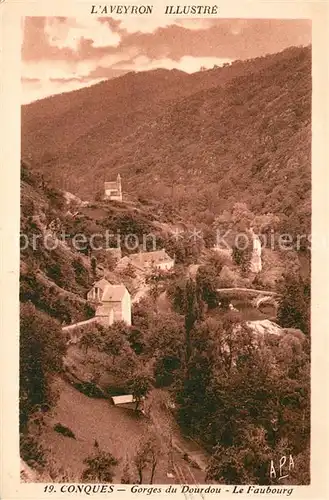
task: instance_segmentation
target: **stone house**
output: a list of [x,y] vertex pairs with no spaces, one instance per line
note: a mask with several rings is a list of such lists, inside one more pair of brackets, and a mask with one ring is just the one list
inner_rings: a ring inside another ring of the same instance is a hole
[[87,294],[87,300],[93,302],[101,302],[104,291],[106,287],[107,286],[111,284],[104,278],[102,278],[94,283],[92,288],[91,289]]
[[168,255],[164,249],[155,251],[147,252],[140,252],[132,254],[121,259],[118,264],[119,268],[124,269],[129,263],[135,268],[140,271],[146,271],[154,269],[159,269],[164,271],[172,269],[174,266],[174,260]]
[[87,299],[96,304],[96,311],[95,316],[98,322],[106,326],[110,326],[116,321],[124,321],[127,325],[131,325],[131,296],[127,289],[123,284],[118,285],[110,284],[104,277],[101,280],[97,281],[87,295]]

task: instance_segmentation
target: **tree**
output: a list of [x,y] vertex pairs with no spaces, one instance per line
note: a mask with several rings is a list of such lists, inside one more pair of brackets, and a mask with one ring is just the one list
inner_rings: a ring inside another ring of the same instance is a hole
[[234,271],[231,270],[228,266],[224,266],[219,276],[218,283],[218,287],[221,288],[229,288],[236,287],[237,285],[237,276]]
[[21,433],[20,436],[20,457],[31,467],[39,471],[43,470],[47,462],[46,457],[46,451],[40,443],[34,436]]
[[206,259],[206,265],[207,267],[211,267],[214,271],[216,275],[219,275],[224,265],[228,265],[228,260],[229,260],[228,256],[218,251],[212,250]]
[[257,234],[266,234],[268,237],[271,231],[275,231],[279,228],[280,220],[279,216],[275,215],[272,213],[268,213],[266,214],[255,215],[252,225],[254,230]]
[[[206,225],[204,225],[202,231],[204,244],[206,248],[212,248],[216,243],[216,235],[214,231],[209,227]],[[213,218],[212,214],[209,213],[209,217],[213,220]],[[205,216],[207,215],[205,214],[204,214]]]
[[124,332],[126,332],[127,328],[124,322],[115,322],[112,326],[108,328],[104,335],[103,342],[103,346],[102,350],[107,354],[112,357],[112,362],[114,365],[115,357],[119,356],[126,341],[125,337]]
[[186,296],[186,285],[187,281],[185,277],[180,276],[180,277],[171,283],[169,287],[167,292],[172,302],[175,311],[180,314],[184,314],[186,308],[186,304],[185,300]]
[[213,308],[217,307],[218,303],[217,290],[217,277],[215,271],[209,266],[199,266],[196,276],[196,291],[197,295],[200,299],[206,303],[209,308]]
[[29,418],[38,406],[49,407],[55,402],[55,395],[51,385],[52,379],[54,375],[60,373],[63,367],[63,357],[66,351],[66,343],[59,323],[45,314],[39,311],[30,302],[21,304],[20,313],[20,424],[22,432],[26,428]]
[[127,456],[126,455],[122,471],[121,482],[121,484],[131,484],[132,480],[131,479],[131,471],[130,464]]
[[230,211],[226,210],[224,210],[215,220],[213,224],[214,230],[219,231],[217,230],[227,231],[231,226],[233,221],[232,220],[232,215]]
[[249,271],[250,261],[251,263],[252,251],[252,245],[250,241],[248,245],[246,248],[240,248],[236,245],[233,246],[232,255],[233,261],[240,267],[242,272],[245,274]]
[[76,282],[80,285],[85,288],[89,285],[89,274],[83,263],[82,259],[79,256],[78,258],[74,258],[72,262],[72,268],[74,269]]
[[234,204],[232,212],[232,221],[238,231],[245,231],[250,228],[255,217],[253,213],[249,209],[245,203],[238,202]]
[[138,359],[134,351],[130,348],[129,344],[125,342],[123,345],[119,355],[114,359],[116,359],[115,364],[108,365],[108,370],[111,374],[121,380],[126,387],[126,381],[132,379],[134,375],[138,368]]
[[85,354],[89,353],[88,352],[88,349],[94,346],[95,342],[94,333],[91,329],[88,329],[88,330],[84,332],[80,339],[79,343],[81,348],[84,350]]
[[306,334],[310,334],[310,283],[309,278],[303,279],[300,274],[292,274],[288,273],[283,278],[283,283],[278,287],[282,294],[279,303],[277,318],[280,325],[287,328],[298,328]]
[[91,267],[94,278],[95,279],[97,275],[97,260],[95,256],[92,256],[90,261],[91,263]]
[[263,429],[251,424],[244,429],[244,442],[242,446],[237,446],[226,448],[219,445],[216,446],[207,469],[207,479],[213,480],[226,484],[270,484],[270,477],[268,471],[270,460],[272,457],[272,451],[266,441],[266,435]]
[[156,469],[158,463],[160,448],[158,444],[157,444],[155,440],[151,441],[150,440],[149,452],[151,468],[150,480],[150,484],[153,484],[153,481]]
[[95,348],[101,350],[103,346],[105,332],[103,327],[98,324],[94,323],[85,325],[80,328],[82,332],[79,342],[80,347],[85,351],[85,354],[87,354],[90,348]]
[[136,271],[133,265],[132,265],[130,261],[126,267],[125,267],[124,271],[124,275],[129,277],[133,279],[136,277]]
[[186,281],[185,296],[185,302],[184,307],[185,311],[185,323],[186,345],[186,361],[188,361],[190,357],[191,353],[191,340],[190,335],[196,321],[199,317],[200,313],[196,293],[196,287],[194,281],[190,279]]
[[166,272],[160,269],[154,269],[146,278],[146,285],[150,285],[151,289],[150,290],[150,294],[154,299],[158,298],[161,292],[161,284],[166,278]]
[[195,323],[200,316],[200,310],[197,298],[197,291],[195,282],[192,278],[179,277],[179,279],[170,286],[168,290],[168,293],[172,300],[174,308],[176,311],[184,316],[185,332],[186,360],[190,358],[191,350],[190,333]]
[[96,452],[92,455],[86,458],[83,463],[87,465],[82,474],[82,481],[89,482],[93,482],[108,483],[112,482],[114,475],[114,469],[119,463],[117,459],[109,452],[100,451],[97,447]]
[[146,396],[152,387],[152,379],[146,372],[138,371],[128,385],[136,402],[135,411],[137,412],[140,406],[141,402]]
[[184,325],[182,317],[174,313],[160,313],[150,322],[146,340],[149,349],[150,355],[153,355],[156,361],[155,366],[155,373],[157,385],[165,386],[170,385],[173,381],[175,372],[180,369],[184,356],[184,342],[185,338]]
[[240,358],[246,354],[250,354],[251,342],[250,333],[242,319],[239,313],[229,311],[223,315],[220,327],[221,329],[221,333],[218,339],[217,344],[219,348],[217,352],[222,361],[223,366],[229,374]]
[[[257,336],[249,330],[237,314],[227,313],[220,322],[209,318],[204,322],[196,324],[191,336],[193,352],[183,379],[176,390],[179,420],[189,432],[199,437],[210,446],[215,446],[208,470],[208,478],[227,484],[242,483],[271,484],[268,472],[270,458],[283,455],[283,447],[287,453],[300,454],[309,447],[310,421],[309,354],[307,348],[307,339],[291,334],[278,338]],[[305,466],[303,476],[307,475]]]
[[160,454],[161,450],[160,444],[156,438],[154,433],[150,430],[152,436],[143,436],[137,448],[137,452],[134,459],[134,462],[137,469],[139,480],[139,484],[143,484],[143,478],[144,472],[147,467],[150,467],[150,477],[149,484],[153,484],[154,477]]
[[143,476],[144,470],[147,466],[149,461],[147,451],[146,442],[142,442],[137,450],[137,451],[136,455],[134,459],[134,463],[138,472],[139,484],[143,484]]

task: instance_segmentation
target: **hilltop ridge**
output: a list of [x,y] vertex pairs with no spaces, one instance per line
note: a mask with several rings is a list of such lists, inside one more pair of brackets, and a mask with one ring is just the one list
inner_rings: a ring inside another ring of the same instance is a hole
[[126,194],[147,199],[156,198],[173,206],[187,218],[203,220],[211,213],[215,215],[232,206],[236,199],[246,202],[252,209],[262,213],[275,212],[294,219],[295,230],[308,230],[310,217],[311,163],[311,47],[291,47],[279,53],[245,61],[235,61],[230,65],[189,75],[181,71],[161,69],[137,73],[130,73],[94,86],[42,100],[22,107],[22,155],[33,163],[36,169],[51,176],[58,186],[80,196],[91,198],[103,190],[103,182],[121,173]]

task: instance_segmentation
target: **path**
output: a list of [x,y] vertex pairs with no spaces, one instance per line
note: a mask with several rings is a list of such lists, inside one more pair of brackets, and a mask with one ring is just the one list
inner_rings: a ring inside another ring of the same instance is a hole
[[134,296],[132,300],[132,304],[135,304],[139,302],[142,298],[146,297],[150,289],[149,285],[143,284],[138,290],[136,294]]
[[202,471],[205,471],[208,463],[209,456],[205,450],[197,443],[192,439],[183,435],[181,430],[169,408],[168,407],[169,395],[164,389],[154,389],[150,394],[148,398],[150,409],[150,417],[155,427],[162,433],[166,433],[171,435],[173,448],[182,455],[187,454],[191,460],[195,462]]

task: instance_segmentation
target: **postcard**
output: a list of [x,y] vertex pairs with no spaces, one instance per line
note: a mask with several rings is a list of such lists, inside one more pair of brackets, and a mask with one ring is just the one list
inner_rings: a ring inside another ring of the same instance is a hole
[[3,182],[1,188],[2,241],[2,329],[3,335],[1,425],[1,497],[5,500],[77,497],[152,498],[327,498],[328,438],[328,258],[328,198],[326,137],[328,132],[328,4],[324,2],[276,2],[258,1],[203,3],[77,2],[19,2],[4,0],[1,4],[1,98]]

